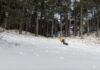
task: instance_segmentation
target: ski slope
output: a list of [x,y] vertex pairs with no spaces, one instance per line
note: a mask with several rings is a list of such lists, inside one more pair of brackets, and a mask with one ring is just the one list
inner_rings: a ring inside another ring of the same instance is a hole
[[0,35],[0,70],[100,70],[100,39],[92,36],[87,37],[84,39],[76,38],[70,37],[72,38],[66,38],[66,42],[70,43],[69,44],[69,46],[66,46],[61,43],[60,42],[58,38],[48,38],[42,37],[40,36],[36,37],[33,35],[29,33],[28,34],[24,34],[20,35],[13,30],[8,30],[10,31],[1,32]]

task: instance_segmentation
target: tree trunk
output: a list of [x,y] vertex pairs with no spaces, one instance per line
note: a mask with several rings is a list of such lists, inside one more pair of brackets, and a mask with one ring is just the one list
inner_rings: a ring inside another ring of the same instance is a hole
[[38,36],[38,32],[39,28],[37,27],[39,27],[38,16],[36,19],[36,31],[35,35]]
[[77,36],[77,25],[76,18],[76,14],[75,16],[74,27],[74,36]]
[[21,22],[19,25],[19,34],[22,34],[23,24]]
[[47,29],[46,33],[46,36],[48,36],[48,23],[46,23],[47,24],[46,31]]
[[28,29],[28,25],[26,21],[25,30],[25,34],[27,34]]
[[54,34],[56,37],[56,23],[54,23]]
[[20,16],[23,17],[22,19],[21,17],[21,21],[19,25],[19,34],[22,34],[23,25],[24,21],[23,19],[24,19],[24,8],[23,6],[22,12],[22,14],[20,9]]
[[80,37],[83,38],[83,14],[82,16],[83,10],[82,11],[83,7],[81,5],[80,12],[81,10],[80,14],[81,12],[80,19]]
[[62,24],[62,22],[60,22],[60,36],[63,36]]
[[53,36],[54,32],[54,21],[52,19],[52,23],[51,32],[51,36]]
[[88,19],[87,21],[87,34],[89,37],[90,33],[90,29]]
[[74,36],[77,36],[77,23],[76,20],[77,22],[76,15],[76,10],[77,12],[76,7],[76,0],[75,1],[75,6],[74,17]]
[[67,37],[69,33],[69,24],[68,19],[67,17],[65,24],[65,37]]
[[97,26],[96,36],[99,37],[99,26],[100,20],[99,22],[100,17],[99,6],[98,4],[96,7],[96,8],[98,11],[97,23],[97,24],[96,28]]
[[7,27],[7,23],[8,17],[8,12],[5,12],[5,16],[4,27],[4,31]]
[[7,17],[5,17],[4,26],[3,32],[4,30],[5,32],[5,30],[7,27]]
[[99,18],[98,16],[97,22],[97,26],[95,27],[97,27],[96,36],[99,37]]
[[87,23],[86,21],[87,27],[87,35],[91,34],[90,33],[89,31],[90,29],[89,25],[88,14],[88,7],[87,9]]

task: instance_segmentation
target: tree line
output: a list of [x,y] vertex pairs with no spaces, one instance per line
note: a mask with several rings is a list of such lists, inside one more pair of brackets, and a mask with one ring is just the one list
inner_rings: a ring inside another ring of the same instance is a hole
[[95,33],[97,37],[100,36],[100,32],[99,34],[100,28],[100,1],[98,0],[0,0],[0,26],[6,29],[18,29],[20,34],[21,34],[23,30],[33,33],[37,36],[40,35],[47,36],[45,37],[62,36],[66,37],[71,36],[80,36],[82,39],[84,34],[90,35],[91,33],[95,32]]

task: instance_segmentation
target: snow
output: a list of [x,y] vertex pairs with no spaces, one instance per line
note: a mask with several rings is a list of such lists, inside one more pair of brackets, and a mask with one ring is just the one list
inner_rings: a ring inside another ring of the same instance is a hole
[[66,38],[66,42],[70,43],[69,44],[69,46],[66,46],[61,43],[60,42],[58,38],[47,38],[40,36],[36,37],[32,34],[28,33],[29,34],[25,34],[19,35],[21,34],[16,33],[16,31],[12,30],[7,30],[9,31],[1,32],[0,35],[0,70],[100,70],[100,38],[97,38],[92,36],[86,37],[83,39],[77,38],[79,37],[73,38],[75,37]]

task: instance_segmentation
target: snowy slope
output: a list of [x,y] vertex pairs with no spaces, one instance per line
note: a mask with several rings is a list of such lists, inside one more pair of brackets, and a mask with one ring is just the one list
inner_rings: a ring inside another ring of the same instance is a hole
[[20,35],[14,31],[12,30],[13,31],[9,30],[11,31],[1,32],[0,35],[0,70],[100,70],[100,39],[98,38],[86,37],[86,39],[74,38],[66,38],[66,42],[70,43],[69,44],[69,46],[64,46],[66,45],[61,44],[58,38],[45,38],[40,36],[38,37],[33,36],[35,35],[29,34],[25,35],[25,34]]

